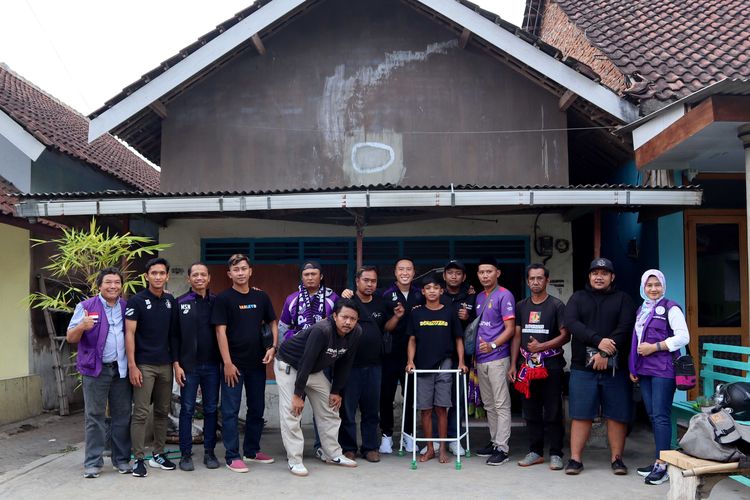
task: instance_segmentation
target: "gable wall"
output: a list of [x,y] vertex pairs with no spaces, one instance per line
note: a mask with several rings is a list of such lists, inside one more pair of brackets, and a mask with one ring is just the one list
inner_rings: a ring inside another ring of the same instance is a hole
[[251,48],[170,103],[167,117],[162,124],[162,191],[254,190],[334,187],[388,183],[405,185],[492,184],[568,184],[566,132],[472,133],[478,131],[510,131],[566,128],[566,116],[557,108],[557,98],[499,62],[471,47],[459,49],[455,34],[398,1],[328,0],[264,41],[268,52],[263,57]]

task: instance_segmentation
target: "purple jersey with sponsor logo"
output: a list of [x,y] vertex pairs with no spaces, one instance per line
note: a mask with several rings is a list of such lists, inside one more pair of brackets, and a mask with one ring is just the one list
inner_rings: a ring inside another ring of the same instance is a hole
[[510,291],[498,285],[489,295],[485,292],[481,292],[476,295],[476,316],[482,315],[477,332],[477,340],[476,359],[477,363],[483,363],[509,357],[510,353],[509,341],[488,353],[479,353],[478,344],[480,339],[485,342],[490,343],[496,340],[505,329],[504,320],[515,319],[515,299]]

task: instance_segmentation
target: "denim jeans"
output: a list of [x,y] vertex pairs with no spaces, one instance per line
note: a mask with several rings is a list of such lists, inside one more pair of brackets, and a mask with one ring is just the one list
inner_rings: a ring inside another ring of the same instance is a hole
[[361,415],[360,427],[362,438],[362,444],[360,450],[363,455],[369,451],[378,449],[380,445],[380,437],[378,432],[379,418],[381,375],[381,366],[368,366],[358,367],[354,366],[351,370],[344,390],[341,414],[342,421],[339,433],[339,442],[344,452],[350,451],[357,452],[356,412],[358,407]]
[[264,420],[265,393],[266,375],[265,368],[248,369],[238,368],[240,374],[238,382],[233,387],[229,387],[222,375],[221,392],[222,433],[223,442],[226,452],[225,456],[228,463],[235,459],[241,458],[239,451],[239,439],[238,418],[242,395],[243,385],[245,390],[247,411],[245,422],[245,433],[243,443],[243,450],[244,456],[253,457],[260,449],[260,441]]
[[220,369],[218,364],[198,364],[193,371],[185,373],[185,383],[181,390],[181,402],[179,418],[179,436],[181,453],[185,455],[192,453],[192,421],[195,411],[198,387],[201,386],[204,420],[204,450],[213,451],[216,443],[217,409],[220,381]]
[[639,376],[639,382],[644,403],[651,422],[656,446],[655,456],[658,460],[661,451],[671,449],[671,409],[676,386],[674,378],[670,378],[649,376]]
[[108,403],[111,420],[111,428],[112,462],[114,466],[129,463],[131,446],[130,429],[132,388],[128,378],[120,378],[117,363],[103,365],[99,376],[82,376],[82,382],[85,410],[85,451],[84,468],[103,468],[103,453],[105,448],[107,432],[107,425],[105,421],[106,408]]

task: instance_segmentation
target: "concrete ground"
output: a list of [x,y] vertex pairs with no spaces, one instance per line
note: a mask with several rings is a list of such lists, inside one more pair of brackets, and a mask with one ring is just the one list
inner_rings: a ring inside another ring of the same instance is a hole
[[[262,443],[265,451],[278,459],[271,465],[251,465],[248,474],[236,474],[227,469],[207,470],[202,464],[202,450],[199,444],[196,449],[196,468],[194,472],[151,470],[145,479],[119,474],[107,467],[98,479],[82,479],[83,442],[71,445],[67,441],[83,434],[81,414],[68,417],[43,416],[34,421],[16,424],[17,429],[26,428],[23,432],[13,432],[13,425],[0,430],[0,499],[42,498],[46,500],[150,497],[169,498],[247,498],[249,494],[256,498],[391,498],[395,495],[424,495],[428,497],[465,498],[549,499],[556,497],[626,499],[660,499],[666,496],[670,484],[649,487],[635,472],[635,468],[649,463],[653,444],[651,434],[645,427],[636,428],[629,438],[624,459],[631,470],[627,476],[615,476],[610,472],[608,451],[602,447],[589,447],[584,456],[585,471],[579,476],[566,476],[560,471],[550,471],[545,464],[523,469],[515,464],[526,453],[526,436],[522,425],[514,425],[511,442],[511,461],[500,467],[485,466],[483,457],[464,458],[462,470],[456,470],[454,463],[441,464],[434,460],[411,470],[411,457],[385,456],[380,463],[372,464],[360,459],[358,469],[349,469],[323,464],[311,456],[311,440],[307,446],[306,463],[311,475],[305,478],[294,477],[288,471],[278,429],[269,429],[264,435]],[[714,488],[711,498],[722,499],[748,498],[750,491],[734,481],[724,480]],[[488,430],[483,427],[471,428],[471,445],[477,449],[488,441]],[[306,438],[311,439],[312,430],[305,427]],[[221,457],[223,450],[220,446],[216,453]]]

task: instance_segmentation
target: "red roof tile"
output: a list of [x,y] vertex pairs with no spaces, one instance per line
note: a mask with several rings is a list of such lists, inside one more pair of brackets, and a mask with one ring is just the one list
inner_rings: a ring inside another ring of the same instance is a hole
[[132,187],[144,191],[159,191],[160,173],[109,133],[88,144],[88,119],[70,107],[61,102],[10,70],[7,66],[0,64],[0,109],[12,118],[44,145],[80,160],[111,175]]
[[14,195],[20,194],[20,191],[11,183],[1,176],[0,177],[0,215],[15,215],[15,210],[14,205],[17,201],[17,199]]
[[648,84],[647,89],[636,96],[642,99],[654,99],[658,101],[672,101],[694,92],[707,85],[726,78],[746,77],[750,72],[750,8],[747,0],[705,0],[693,2],[682,0],[527,0],[527,12],[523,27],[538,35],[545,2],[551,1],[557,4],[595,47],[602,51],[625,75],[640,74]]

